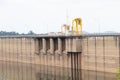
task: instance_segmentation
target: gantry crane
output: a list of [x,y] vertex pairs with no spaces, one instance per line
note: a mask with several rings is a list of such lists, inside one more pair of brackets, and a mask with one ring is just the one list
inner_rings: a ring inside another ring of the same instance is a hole
[[72,23],[72,35],[77,36],[82,35],[82,19],[81,18],[77,18],[73,20]]
[[[80,18],[75,18],[72,22],[72,31],[71,29],[72,33],[72,36],[78,36],[82,35],[82,19]],[[70,31],[70,26],[65,24],[63,25],[62,25],[61,29],[63,34],[66,35],[66,33]]]

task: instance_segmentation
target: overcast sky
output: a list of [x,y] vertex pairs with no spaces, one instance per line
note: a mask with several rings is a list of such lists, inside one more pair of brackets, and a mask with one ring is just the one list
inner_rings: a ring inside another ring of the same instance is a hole
[[6,31],[16,31],[22,33],[26,33],[30,30],[32,30],[36,33],[37,33],[56,32],[61,31],[61,25],[65,23],[71,25],[71,21],[75,18],[80,17],[78,18],[82,18],[83,22],[83,30],[85,31],[92,32],[96,32],[113,31],[120,32],[120,0],[0,0],[0,32],[1,30]]

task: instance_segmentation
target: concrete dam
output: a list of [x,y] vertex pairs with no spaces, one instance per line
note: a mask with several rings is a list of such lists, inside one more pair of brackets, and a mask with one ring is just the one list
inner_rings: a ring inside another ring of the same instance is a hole
[[116,73],[118,73],[118,68],[120,68],[120,35],[92,35],[74,36],[54,35],[41,35],[37,36],[13,36],[7,37],[9,36],[0,37],[0,80],[115,80],[116,78]]

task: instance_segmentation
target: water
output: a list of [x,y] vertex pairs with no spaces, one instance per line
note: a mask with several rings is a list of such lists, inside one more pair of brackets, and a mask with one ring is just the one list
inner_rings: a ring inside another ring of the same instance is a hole
[[40,65],[27,63],[10,62],[1,61],[0,62],[0,80],[116,80],[116,74],[108,73],[101,72],[91,71],[80,70],[70,69],[57,67],[47,66]]

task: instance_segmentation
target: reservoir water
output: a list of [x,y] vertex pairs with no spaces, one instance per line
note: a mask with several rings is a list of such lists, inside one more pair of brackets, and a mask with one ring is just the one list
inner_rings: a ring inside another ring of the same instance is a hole
[[0,80],[116,80],[116,74],[108,73],[99,72],[91,71],[80,70],[70,69],[55,67],[45,66],[41,65],[29,64],[27,62],[27,64],[12,62],[8,62],[0,61]]

